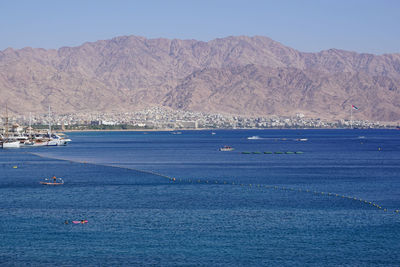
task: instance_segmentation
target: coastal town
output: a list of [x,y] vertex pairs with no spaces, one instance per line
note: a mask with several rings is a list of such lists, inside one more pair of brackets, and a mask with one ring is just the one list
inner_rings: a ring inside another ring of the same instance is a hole
[[[152,129],[156,130],[193,129],[231,129],[274,128],[396,128],[398,123],[375,122],[355,119],[327,120],[316,118],[308,118],[301,114],[296,114],[290,117],[278,116],[259,116],[251,117],[222,114],[207,114],[207,113],[165,109],[158,107],[135,112],[115,113],[85,113],[63,114],[39,114],[15,115],[9,117],[10,129],[21,131],[26,126],[30,123],[34,129],[45,129],[50,122],[54,129],[59,131],[78,130],[97,130],[128,129],[147,130]],[[0,126],[0,131],[4,133],[4,121]]]

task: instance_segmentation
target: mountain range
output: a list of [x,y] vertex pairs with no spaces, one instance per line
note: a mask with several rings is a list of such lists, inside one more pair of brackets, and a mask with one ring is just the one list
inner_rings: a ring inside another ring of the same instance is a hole
[[258,36],[238,36],[215,39],[207,42],[192,40],[164,39],[149,39],[137,36],[122,36],[111,39],[85,43],[76,47],[63,47],[59,49],[24,48],[18,50],[10,48],[0,51],[0,107],[7,105],[13,113],[45,112],[50,104],[55,113],[110,112],[128,112],[160,105],[172,109],[252,116],[267,116],[271,115],[292,116],[300,112],[308,117],[336,120],[349,118],[351,105],[358,106],[358,110],[353,113],[354,118],[375,121],[400,121],[400,54],[375,55],[334,49],[313,53],[300,52],[266,37]]

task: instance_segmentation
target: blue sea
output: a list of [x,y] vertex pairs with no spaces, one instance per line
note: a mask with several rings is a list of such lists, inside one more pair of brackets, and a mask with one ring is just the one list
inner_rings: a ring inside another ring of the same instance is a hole
[[[214,135],[209,131],[182,131],[180,135],[169,132],[79,132],[67,134],[73,140],[68,146],[12,149],[0,149],[0,266],[130,266],[135,265],[188,266],[192,265],[215,266],[400,266],[400,130],[216,130]],[[62,177],[66,183],[61,186],[46,186],[38,184],[42,180],[53,176]],[[226,144],[236,149],[226,152],[217,151]],[[71,220],[88,220],[87,224],[72,224]],[[249,140],[250,135],[260,138]]]

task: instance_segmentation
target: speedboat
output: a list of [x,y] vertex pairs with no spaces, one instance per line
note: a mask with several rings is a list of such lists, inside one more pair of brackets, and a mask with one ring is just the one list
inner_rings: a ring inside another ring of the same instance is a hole
[[61,138],[58,134],[52,133],[50,136],[50,140],[48,141],[47,146],[63,146],[68,145],[66,144],[72,140],[70,139],[66,139],[62,137]]
[[67,143],[72,141],[71,139],[67,138],[65,138],[65,135],[61,133],[54,133],[51,135],[51,139],[54,140],[58,141],[57,142],[58,147],[59,146],[63,146],[67,145]]
[[262,139],[258,136],[250,136],[252,137],[247,137],[248,140],[253,140]]
[[233,147],[225,145],[225,146],[219,149],[219,151],[232,151],[235,149]]

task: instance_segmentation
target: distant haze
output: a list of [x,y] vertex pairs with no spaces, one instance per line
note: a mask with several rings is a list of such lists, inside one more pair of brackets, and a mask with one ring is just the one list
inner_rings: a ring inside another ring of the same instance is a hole
[[310,117],[333,119],[348,119],[352,103],[360,108],[354,118],[378,121],[398,121],[400,117],[400,54],[390,54],[379,56],[333,49],[316,53],[303,53],[262,36],[249,37],[245,36],[228,37],[205,42],[193,40],[165,39],[148,39],[136,36],[122,36],[108,40],[86,43],[77,47],[67,47],[55,50],[25,48],[20,50],[8,49],[0,53],[0,104],[3,108],[7,102],[11,111],[16,113],[45,112],[49,104],[56,113],[77,112],[97,112],[132,111],[153,106],[162,106],[174,109],[255,116],[278,115],[293,116],[298,112]]

